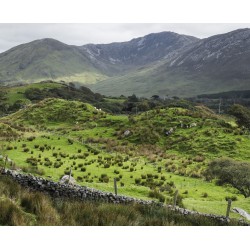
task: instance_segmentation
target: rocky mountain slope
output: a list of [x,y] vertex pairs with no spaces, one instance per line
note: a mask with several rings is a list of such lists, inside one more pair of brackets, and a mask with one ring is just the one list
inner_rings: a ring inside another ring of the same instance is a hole
[[249,89],[250,71],[249,65],[250,61],[250,29],[242,29],[214,36],[204,39],[200,39],[171,32],[164,32],[152,34],[126,42],[106,44],[89,44],[81,46],[71,46],[52,39],[42,39],[18,46],[0,54],[0,83],[4,85],[12,83],[29,82],[46,79],[69,81],[87,85],[94,91],[102,94],[115,96],[136,94],[140,96],[151,96],[155,94],[163,96],[190,96],[220,92]]
[[97,67],[103,69],[106,74],[112,74],[123,73],[130,70],[140,67],[140,66],[151,65],[162,59],[169,59],[174,57],[179,54],[180,50],[195,42],[199,41],[199,39],[194,37],[182,35],[172,32],[161,32],[159,33],[154,33],[126,42],[106,44],[91,44],[85,45],[81,47],[82,49],[90,59],[91,61],[95,63]]
[[20,45],[0,54],[0,84],[12,83],[29,82],[46,79],[71,81],[78,82],[82,84],[88,84],[97,82],[110,76],[120,74],[147,64],[151,64],[158,60],[171,55],[180,49],[199,39],[178,34],[170,32],[161,32],[163,33],[151,34],[141,38],[134,39],[128,42],[96,45],[92,44],[81,46],[73,46],[65,44],[53,39],[43,39]]
[[110,79],[102,82],[93,87],[93,91],[101,91],[105,94],[116,95],[120,95],[121,89],[125,95],[136,93],[140,95],[148,96],[155,94],[170,96],[174,95],[185,96],[190,96],[202,93],[213,93],[234,90],[246,90],[250,88],[249,82],[250,78],[250,70],[249,66],[250,58],[250,29],[242,29],[224,34],[213,36],[209,38],[200,40],[178,51],[175,56],[166,58],[159,63],[154,65],[153,67],[149,67],[135,71],[123,76]]

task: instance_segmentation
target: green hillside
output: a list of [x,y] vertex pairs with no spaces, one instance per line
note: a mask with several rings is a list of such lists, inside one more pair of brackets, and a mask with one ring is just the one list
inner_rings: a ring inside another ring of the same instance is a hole
[[126,96],[134,94],[138,96],[150,97],[153,95],[157,95],[169,97],[175,96],[182,97],[191,97],[203,94],[210,94],[228,91],[241,90],[245,90],[249,89],[249,80],[240,79],[240,81],[236,79],[226,79],[212,78],[204,75],[197,77],[192,74],[194,73],[178,72],[170,72],[172,71],[164,67],[160,62],[150,67],[145,67],[120,76],[116,76],[100,81],[93,85],[87,85],[92,91],[101,93],[108,96],[119,96],[122,94]]
[[[1,128],[8,127],[9,133],[1,133],[0,154],[6,156],[13,161],[6,164],[11,168],[19,169],[57,181],[72,169],[73,176],[79,184],[107,191],[113,192],[113,178],[116,177],[118,181],[118,193],[144,199],[156,199],[169,203],[173,202],[173,195],[177,188],[182,198],[182,203],[185,207],[199,211],[224,215],[226,208],[226,197],[234,197],[233,205],[244,209],[250,213],[249,206],[250,200],[242,195],[239,190],[229,185],[217,186],[214,181],[206,181],[206,170],[211,161],[220,157],[229,157],[236,160],[249,162],[249,154],[250,140],[247,134],[230,119],[215,115],[204,107],[196,107],[192,109],[176,108],[156,109],[133,116],[121,115],[112,115],[96,109],[92,105],[75,101],[68,101],[60,99],[46,99],[36,104],[31,104],[24,109],[0,119]],[[231,213],[231,217],[238,217],[238,215]],[[172,128],[172,132],[168,135],[165,134]]]
[[0,82],[3,85],[14,83],[30,83],[47,79],[59,81],[59,80],[70,81],[85,83],[92,83],[106,78],[106,76],[94,67],[87,57],[73,46],[67,45],[53,39],[41,39],[43,40],[38,40],[25,44],[20,45],[0,54]]

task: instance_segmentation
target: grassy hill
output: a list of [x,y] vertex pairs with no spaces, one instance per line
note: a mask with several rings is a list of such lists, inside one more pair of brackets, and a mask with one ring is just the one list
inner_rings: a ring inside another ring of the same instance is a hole
[[[1,155],[7,155],[11,161],[7,163],[9,167],[36,174],[58,181],[64,174],[68,174],[71,168],[74,177],[80,185],[84,185],[106,191],[113,191],[113,178],[116,177],[118,181],[118,193],[144,199],[158,199],[167,203],[173,202],[173,193],[178,189],[185,207],[199,211],[224,215],[226,210],[226,197],[234,197],[233,205],[240,207],[249,212],[249,198],[245,198],[237,189],[229,185],[219,186],[212,182],[205,181],[205,171],[211,160],[215,159],[221,156],[227,156],[233,159],[243,161],[249,161],[250,138],[230,120],[216,115],[202,107],[187,109],[174,107],[165,109],[152,110],[135,116],[119,115],[112,115],[96,109],[92,105],[75,101],[68,101],[60,99],[46,99],[36,104],[32,104],[26,108],[8,116],[0,119],[1,127],[8,127],[9,133],[1,133]],[[166,133],[173,129],[172,133],[167,137]],[[230,213],[231,217],[239,217],[235,214]],[[124,132],[129,130],[129,134]]]
[[92,65],[88,58],[84,55],[74,46],[67,45],[53,39],[41,39],[25,44],[20,45],[0,54],[0,82],[3,85],[14,83],[31,83],[35,81],[40,81],[46,79],[54,80],[77,81],[84,83],[93,83],[107,77]]
[[25,107],[26,105],[40,101],[47,98],[61,98],[67,100],[77,100],[82,102],[86,102],[90,103],[94,105],[98,108],[100,108],[109,112],[121,112],[123,103],[127,98],[107,98],[97,93],[93,93],[89,88],[82,86],[78,86],[71,83],[66,83],[46,80],[48,81],[42,81],[42,82],[13,86],[0,87],[0,114],[3,113],[4,114],[13,112]]

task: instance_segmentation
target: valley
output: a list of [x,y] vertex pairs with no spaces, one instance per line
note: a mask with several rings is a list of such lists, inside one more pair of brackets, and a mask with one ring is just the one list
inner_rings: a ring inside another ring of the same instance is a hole
[[[226,225],[238,225],[249,221],[232,208],[242,209],[250,215],[250,84],[250,72],[249,68],[250,56],[250,29],[246,28],[202,38],[167,31],[149,34],[122,42],[70,45],[52,38],[45,38],[18,45],[0,54],[0,171],[0,207],[4,212],[0,216],[0,225],[51,225],[46,212],[51,213],[52,224],[61,225],[140,225],[221,225],[222,221],[214,221],[198,215],[178,213],[175,207],[224,217]],[[18,184],[9,178],[12,174],[21,176],[29,175],[55,186],[64,179],[69,187],[78,187],[106,192],[117,198],[116,194],[142,200],[147,204],[159,204],[154,207],[145,207],[141,204],[108,204],[102,200],[97,202],[86,200],[82,203],[76,200],[51,198],[46,192],[40,193]],[[231,201],[233,206],[228,209],[230,221],[226,216],[227,207]],[[85,211],[88,216],[81,214],[81,209]],[[77,209],[71,214],[71,209]],[[10,176],[4,176],[8,172]]]

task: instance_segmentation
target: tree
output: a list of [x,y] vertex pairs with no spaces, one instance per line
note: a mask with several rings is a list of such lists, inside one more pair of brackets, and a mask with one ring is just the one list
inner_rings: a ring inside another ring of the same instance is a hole
[[229,158],[222,158],[220,159],[216,159],[211,162],[208,166],[208,168],[205,173],[207,179],[217,178],[217,183],[220,185],[227,184],[225,183],[230,184],[234,187],[238,189],[245,197],[250,197],[250,163],[246,162],[241,162],[235,161]]
[[133,96],[128,96],[128,102],[138,102],[139,100],[135,94],[131,95]]
[[236,117],[236,120],[239,126],[243,126],[249,129],[250,129],[250,110],[247,108],[238,104],[236,104],[232,106],[229,111],[230,114]]

